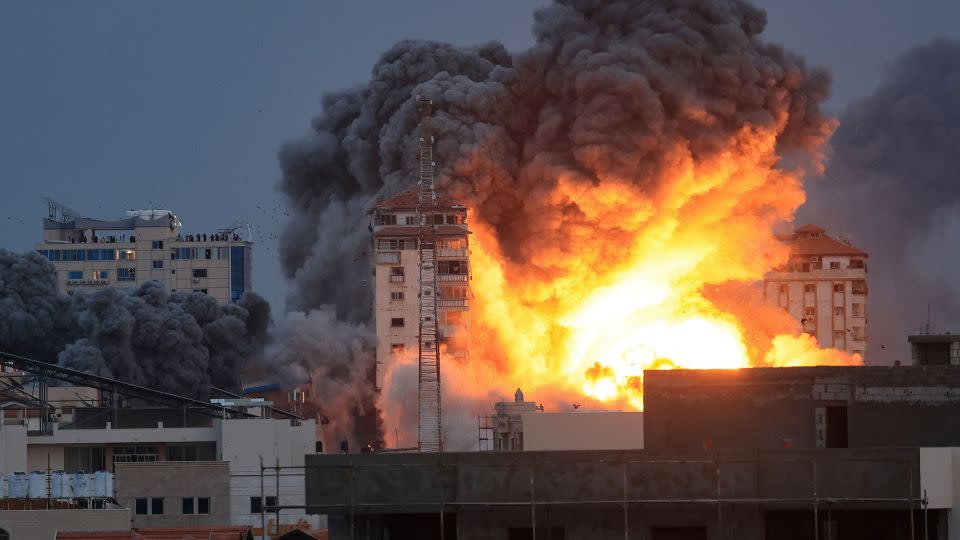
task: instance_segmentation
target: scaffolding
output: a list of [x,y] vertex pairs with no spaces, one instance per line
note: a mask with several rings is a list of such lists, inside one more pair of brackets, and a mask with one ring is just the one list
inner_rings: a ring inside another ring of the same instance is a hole
[[418,184],[417,219],[419,226],[418,244],[420,257],[419,296],[418,367],[418,447],[420,452],[442,452],[440,366],[437,297],[438,292],[435,263],[436,231],[437,224],[436,215],[437,198],[434,183],[434,164],[432,152],[433,138],[430,119],[433,101],[418,96],[418,112],[420,124],[419,148],[420,152],[420,171]]

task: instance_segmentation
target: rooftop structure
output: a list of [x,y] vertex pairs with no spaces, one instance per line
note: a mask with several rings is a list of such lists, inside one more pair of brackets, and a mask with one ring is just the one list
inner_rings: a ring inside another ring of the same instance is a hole
[[105,220],[84,217],[51,201],[50,210],[43,224],[43,240],[34,247],[56,266],[59,288],[68,295],[77,290],[90,291],[109,286],[134,288],[146,281],[158,281],[172,291],[193,291],[206,293],[223,302],[236,301],[247,291],[251,290],[251,260],[253,244],[238,226],[202,234],[186,234],[178,217],[170,210],[130,210],[123,219]]
[[867,349],[867,254],[850,243],[832,238],[821,228],[814,225],[805,225],[795,230],[793,235],[781,239],[789,246],[791,253],[788,264],[767,274],[764,285],[764,295],[767,302],[785,309],[802,325],[803,331],[815,337],[821,346],[836,348],[864,356]]
[[912,365],[917,366],[946,365],[960,365],[960,335],[948,334],[928,334],[907,336],[911,347],[911,355]]

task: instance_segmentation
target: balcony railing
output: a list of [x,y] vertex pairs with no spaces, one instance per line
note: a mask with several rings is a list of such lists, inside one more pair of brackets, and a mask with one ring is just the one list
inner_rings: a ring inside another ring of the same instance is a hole
[[463,258],[467,257],[467,249],[441,249],[436,250],[436,256],[438,257],[459,258]]
[[376,252],[376,264],[400,264],[400,251],[394,251],[392,252]]
[[439,307],[468,307],[467,299],[463,298],[455,298],[453,299],[440,299],[438,303]]
[[390,282],[397,283],[401,283],[405,281],[405,276],[403,275],[390,275]]
[[467,281],[467,274],[437,274],[437,280],[441,282],[455,282],[460,281],[464,282]]

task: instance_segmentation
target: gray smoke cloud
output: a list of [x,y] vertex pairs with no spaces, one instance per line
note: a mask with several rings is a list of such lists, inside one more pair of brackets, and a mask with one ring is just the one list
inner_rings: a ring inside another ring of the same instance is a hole
[[906,334],[925,331],[929,304],[933,332],[957,331],[960,320],[960,289],[954,271],[960,264],[960,255],[951,247],[960,242],[960,183],[958,179],[960,148],[960,41],[939,40],[910,49],[888,67],[882,81],[873,93],[854,102],[842,113],[840,126],[831,141],[833,150],[823,182],[813,183],[802,217],[807,221],[821,223],[834,232],[850,234],[855,244],[869,252],[868,335],[869,339],[868,362],[877,363],[910,362]]
[[205,398],[211,385],[233,390],[239,390],[241,369],[251,363],[267,343],[271,309],[265,300],[253,293],[248,293],[236,304],[221,304],[206,294],[181,292],[170,293],[158,282],[148,282],[133,290],[110,288],[88,294],[78,292],[71,296],[62,295],[57,288],[53,265],[38,253],[20,255],[0,249],[0,350],[59,364],[70,368],[192,397]]
[[[533,48],[513,54],[496,42],[468,48],[427,41],[402,41],[381,56],[364,86],[325,95],[322,113],[313,120],[311,132],[284,145],[278,154],[283,176],[279,187],[294,215],[281,237],[281,264],[294,286],[287,303],[294,310],[324,309],[333,315],[324,324],[357,323],[340,333],[325,331],[351,343],[370,332],[371,310],[369,208],[415,183],[417,166],[416,99],[419,94],[434,100],[435,155],[441,188],[471,207],[473,218],[491,226],[505,255],[521,265],[542,249],[577,251],[576,230],[594,225],[573,199],[552,196],[562,176],[587,190],[609,178],[630,181],[653,192],[675,164],[670,149],[683,148],[696,161],[727,150],[735,133],[745,126],[767,127],[786,117],[777,141],[781,154],[800,161],[811,158],[833,127],[818,109],[828,92],[829,78],[824,71],[808,69],[801,58],[758,38],[766,23],[765,12],[739,0],[639,1],[570,0],[557,2],[535,12]],[[364,396],[357,388],[372,384],[358,368],[351,380],[330,390]],[[371,343],[351,359],[371,368],[374,361]],[[329,357],[321,354],[311,358],[311,369],[322,369]],[[541,260],[543,275],[559,272]]]

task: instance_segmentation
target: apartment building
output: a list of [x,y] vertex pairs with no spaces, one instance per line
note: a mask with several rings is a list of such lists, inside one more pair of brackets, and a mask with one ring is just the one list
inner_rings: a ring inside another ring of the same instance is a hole
[[764,285],[764,295],[767,302],[782,307],[801,323],[804,331],[814,336],[820,345],[863,355],[867,349],[867,253],[848,243],[828,236],[823,229],[814,225],[806,225],[795,230],[794,235],[781,239],[792,249],[788,264],[767,274]]
[[183,231],[181,222],[173,212],[166,210],[130,210],[123,219],[103,220],[84,217],[51,202],[50,211],[43,224],[43,239],[34,248],[55,265],[60,290],[69,295],[78,290],[92,291],[105,287],[134,288],[147,281],[159,281],[171,291],[191,291],[207,293],[222,302],[236,301],[251,288],[251,259],[253,243],[240,235],[238,231],[223,229],[207,233],[191,234]]
[[[377,387],[382,389],[384,373],[391,360],[406,354],[416,355],[418,351],[420,254],[418,248],[418,236],[420,228],[417,218],[418,191],[414,188],[380,204],[371,211],[374,248],[375,318],[377,337]],[[466,358],[469,348],[469,304],[470,300],[469,237],[467,222],[467,208],[442,195],[437,200],[435,214],[422,219],[425,225],[436,225],[437,246],[435,246],[438,310],[442,352],[458,358]]]

